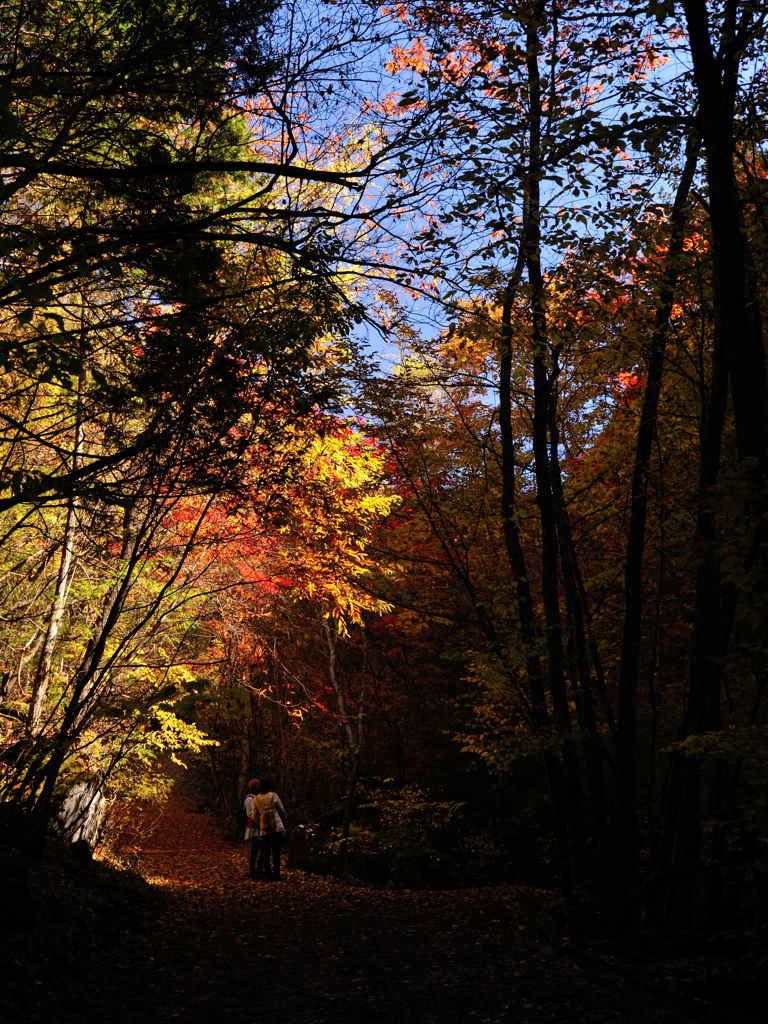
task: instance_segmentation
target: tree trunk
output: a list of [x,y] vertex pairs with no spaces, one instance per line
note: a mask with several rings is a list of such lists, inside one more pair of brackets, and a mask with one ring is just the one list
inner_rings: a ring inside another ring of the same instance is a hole
[[337,647],[339,636],[338,632],[332,627],[329,619],[321,617],[321,624],[326,636],[329,655],[329,676],[336,696],[340,714],[347,738],[350,754],[354,749],[355,745],[351,719],[347,707],[343,687],[337,673]]
[[[745,559],[748,571],[757,559],[764,534],[762,521],[768,440],[768,393],[759,299],[751,251],[744,227],[742,209],[734,165],[734,120],[740,61],[748,45],[754,17],[752,5],[727,2],[723,8],[718,42],[714,45],[710,27],[710,11],[704,0],[683,0],[699,106],[698,120],[706,154],[708,194],[714,268],[715,342],[710,400],[701,424],[701,456],[696,540],[700,558],[697,571],[688,697],[680,739],[718,727],[722,675],[719,661],[728,650],[737,597],[733,586],[718,586],[715,513],[708,505],[711,490],[717,481],[721,434],[726,402],[725,368],[727,364],[738,447],[751,495],[751,516],[755,525],[752,550]],[[671,765],[670,796],[658,866],[664,868],[671,858],[677,867],[698,865],[701,853],[701,773],[697,759],[677,754]],[[691,927],[696,905],[696,875],[691,868],[678,871],[666,902],[666,917],[681,927]]]
[[545,614],[548,679],[556,727],[561,741],[563,776],[573,879],[576,888],[586,890],[590,888],[586,837],[584,825],[582,788],[579,776],[577,745],[573,734],[566,681],[562,623],[559,597],[557,515],[554,499],[549,448],[549,426],[553,411],[555,373],[549,375],[547,365],[550,356],[546,318],[546,296],[541,262],[540,201],[542,100],[538,59],[540,54],[539,25],[532,19],[526,29],[527,56],[526,63],[529,93],[529,146],[530,162],[526,185],[528,215],[524,238],[525,258],[531,300],[534,390],[533,447],[537,498],[540,514],[542,554],[542,594]]
[[105,601],[99,623],[94,635],[88,643],[80,665],[74,676],[73,690],[56,738],[53,752],[30,788],[30,802],[32,806],[29,820],[30,826],[25,842],[42,828],[48,815],[58,775],[88,714],[89,704],[96,685],[96,676],[103,657],[107,641],[119,617],[130,587],[137,558],[139,537],[132,525],[132,506],[127,510],[124,531],[123,556],[129,563],[122,580]]
[[[30,736],[37,736],[41,729],[41,716],[49,684],[53,654],[66,608],[67,598],[72,578],[72,567],[77,519],[78,497],[73,494],[69,499],[60,560],[52,609],[40,657],[35,674],[26,726]],[[80,466],[84,436],[82,420],[82,395],[85,385],[86,365],[81,345],[81,366],[78,384],[77,405],[72,456],[72,471],[76,472]]]
[[[683,724],[678,735],[679,739],[718,727],[721,683],[720,657],[725,654],[729,640],[732,616],[728,614],[731,594],[722,592],[719,582],[716,515],[711,505],[712,491],[718,480],[722,435],[727,403],[728,370],[722,330],[722,314],[717,308],[710,393],[703,396],[700,429],[700,461],[698,507],[695,537],[695,547],[698,559],[694,605],[694,625],[690,655],[688,697]],[[663,846],[656,870],[664,870],[673,865],[694,864],[699,860],[701,844],[700,809],[701,775],[695,758],[675,754],[671,765],[670,799],[665,822]],[[666,894],[666,912],[660,902],[655,913],[672,920],[681,927],[690,927],[694,911],[696,880],[694,872],[676,875]]]
[[[503,532],[508,559],[516,591],[517,609],[525,655],[529,696],[533,719],[533,727],[549,743],[552,725],[547,704],[545,686],[540,659],[536,649],[537,634],[532,593],[526,563],[515,516],[516,498],[515,449],[512,423],[511,380],[512,356],[512,308],[517,286],[525,259],[525,243],[524,239],[516,273],[506,290],[502,311],[499,381],[499,412],[500,416]],[[553,812],[562,891],[567,909],[575,909],[572,865],[568,832],[567,797],[561,761],[553,751],[547,750],[544,756],[544,766]]]
[[[768,444],[768,390],[759,301],[748,281],[752,260],[748,242],[742,228],[741,206],[734,166],[734,122],[739,66],[748,38],[747,34],[753,15],[750,5],[726,4],[719,51],[716,55],[710,34],[708,6],[705,0],[683,0],[699,103],[698,121],[706,152],[709,210],[712,233],[716,308],[720,310],[720,321],[729,372],[737,438],[741,454],[762,464]],[[742,16],[738,31],[734,20],[740,7]]]
[[550,424],[550,455],[553,498],[556,508],[563,584],[571,638],[569,643],[572,687],[582,741],[582,753],[586,766],[589,783],[589,814],[592,836],[592,870],[596,883],[596,892],[603,915],[609,918],[613,907],[613,882],[614,870],[610,829],[609,795],[606,786],[604,768],[604,747],[597,725],[590,667],[590,657],[580,589],[579,572],[569,519],[565,505],[559,461],[559,431],[554,407]]
[[[644,554],[648,501],[648,478],[664,367],[667,333],[679,272],[679,263],[684,241],[685,217],[684,211],[696,167],[699,145],[696,139],[689,143],[687,157],[670,216],[670,243],[665,271],[661,282],[655,329],[650,342],[647,364],[647,379],[643,395],[632,480],[629,527],[625,564],[625,611],[618,696],[618,720],[616,758],[617,802],[616,839],[616,894],[619,905],[640,886],[639,838],[636,751],[637,686],[641,652]],[[638,925],[639,905],[632,903],[627,909],[635,917],[624,923],[630,927]]]

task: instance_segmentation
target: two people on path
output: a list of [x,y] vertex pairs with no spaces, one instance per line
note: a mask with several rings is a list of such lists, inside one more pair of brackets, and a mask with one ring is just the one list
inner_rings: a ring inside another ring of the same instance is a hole
[[287,821],[283,805],[278,795],[272,791],[270,779],[251,779],[244,805],[248,819],[245,837],[250,843],[249,860],[249,872],[251,877],[263,876],[270,881],[280,881],[280,845]]

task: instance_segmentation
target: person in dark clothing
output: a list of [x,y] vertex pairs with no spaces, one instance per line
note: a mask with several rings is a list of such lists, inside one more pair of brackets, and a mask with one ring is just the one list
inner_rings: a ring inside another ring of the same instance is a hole
[[260,781],[258,794],[254,797],[253,809],[259,813],[259,825],[264,867],[268,880],[280,881],[280,847],[287,820],[283,805],[278,795],[272,791],[270,779],[265,778]]

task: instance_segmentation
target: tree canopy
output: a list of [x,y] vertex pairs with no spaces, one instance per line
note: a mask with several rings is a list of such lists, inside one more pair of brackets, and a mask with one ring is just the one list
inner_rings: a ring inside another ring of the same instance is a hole
[[[208,758],[218,810],[233,815],[255,770],[280,773],[303,817],[331,816],[344,854],[385,834],[392,843],[446,844],[456,855],[492,802],[496,832],[536,831],[567,906],[609,934],[646,925],[727,929],[768,899],[766,559],[768,388],[762,319],[766,250],[766,7],[760,2],[603,3],[538,0],[376,5],[361,0],[241,3],[218,0],[12,0],[1,7],[0,294],[2,349],[0,520],[0,789],[4,826],[30,844],[54,815],[59,794],[81,778],[135,799],[163,791],[168,757]],[[479,787],[485,795],[476,808],[460,806]]]

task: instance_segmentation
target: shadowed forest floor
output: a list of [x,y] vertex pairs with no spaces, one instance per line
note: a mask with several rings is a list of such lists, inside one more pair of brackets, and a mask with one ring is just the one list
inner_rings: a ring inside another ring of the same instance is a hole
[[[134,854],[138,868],[151,885],[140,914],[114,914],[114,923],[94,932],[90,953],[71,964],[65,948],[38,953],[39,967],[12,1004],[5,1002],[3,1020],[98,1024],[144,1024],[180,1020],[192,1022],[257,1021],[273,1017],[294,1024],[328,1024],[351,1021],[457,1024],[465,1021],[574,1024],[578,1022],[726,1020],[731,1018],[687,996],[661,992],[669,965],[642,967],[582,942],[575,946],[541,923],[552,894],[509,887],[442,892],[384,891],[352,886],[296,872],[285,872],[282,883],[251,882],[245,875],[246,850],[223,842],[218,825],[177,796],[160,811],[148,812],[139,820]],[[42,865],[32,871],[50,872],[45,884],[54,889],[53,868]],[[16,949],[33,958],[29,935]],[[97,865],[83,865],[82,872],[103,870]]]

